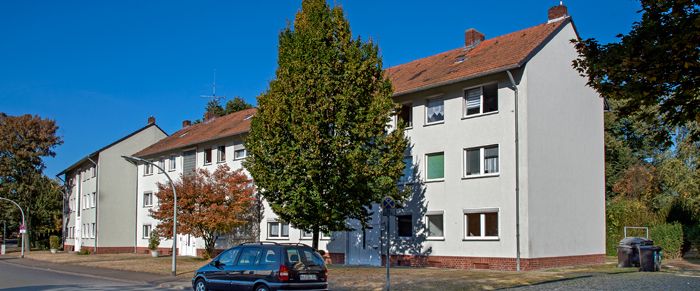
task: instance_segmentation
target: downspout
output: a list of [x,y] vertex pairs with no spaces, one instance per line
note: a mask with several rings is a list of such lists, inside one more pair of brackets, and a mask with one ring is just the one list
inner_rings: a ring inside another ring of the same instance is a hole
[[516,271],[521,271],[521,262],[520,239],[520,208],[519,185],[519,128],[518,105],[518,88],[516,84],[512,74],[510,70],[506,71],[511,84],[511,88],[514,92],[514,108],[515,140],[515,197],[516,203],[515,207],[516,225]]
[[138,202],[139,200],[139,167],[137,164],[135,173],[136,175],[135,179],[136,183],[135,184],[136,188],[135,195],[136,195],[135,200],[135,225],[136,223],[134,230],[134,254],[138,254],[138,243],[139,237],[138,239],[139,218],[138,220],[139,214]]
[[66,214],[66,205],[65,200],[67,192],[67,190],[66,181],[60,177],[57,173],[56,178],[58,179],[63,183],[62,204],[62,229],[61,246],[64,246],[65,244],[67,229],[66,231],[67,225],[65,216]]
[[[95,234],[94,232],[95,238],[93,239],[94,243],[94,253],[97,254],[98,252],[98,240],[99,236],[98,233],[99,225],[98,221],[99,199],[100,194],[99,187],[100,183],[99,166],[98,162],[96,162],[89,157],[88,156],[88,160],[94,164],[95,168],[95,175],[97,178],[96,185],[95,190],[96,188],[95,195]],[[99,162],[99,157],[98,160]]]

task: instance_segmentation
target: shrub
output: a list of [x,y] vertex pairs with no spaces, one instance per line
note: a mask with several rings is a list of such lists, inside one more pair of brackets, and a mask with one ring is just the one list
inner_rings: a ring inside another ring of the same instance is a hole
[[624,238],[624,232],[623,230],[625,226],[646,226],[650,227],[662,223],[662,216],[656,214],[638,200],[621,197],[619,197],[607,202],[606,207],[606,251],[608,255],[616,255],[617,251],[617,246],[620,240]]
[[160,244],[160,240],[159,236],[156,231],[152,231],[150,235],[148,248],[151,250],[157,250],[157,249]]
[[695,248],[695,249],[699,254],[700,252],[700,225],[695,225],[693,226],[688,226],[684,232],[687,239],[691,245],[691,248]]
[[677,223],[670,224],[660,224],[650,228],[650,239],[654,240],[654,245],[662,247],[664,256],[664,258],[672,259],[681,257],[681,251],[683,244],[683,228],[681,224]]
[[53,235],[49,237],[50,245],[50,249],[59,249],[60,245],[60,240],[58,236],[54,235]]
[[90,251],[87,249],[82,249],[76,254],[81,255],[90,255]]

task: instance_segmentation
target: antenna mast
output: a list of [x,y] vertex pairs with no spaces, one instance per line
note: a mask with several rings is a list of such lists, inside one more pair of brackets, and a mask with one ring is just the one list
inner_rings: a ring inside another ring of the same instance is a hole
[[207,98],[217,102],[220,100],[225,98],[225,96],[218,96],[216,93],[216,69],[214,69],[214,77],[212,85],[212,94],[210,95],[200,95],[201,98]]

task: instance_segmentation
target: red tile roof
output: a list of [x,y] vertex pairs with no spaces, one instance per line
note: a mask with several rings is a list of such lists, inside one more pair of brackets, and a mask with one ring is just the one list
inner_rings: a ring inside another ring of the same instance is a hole
[[490,39],[485,40],[473,48],[459,48],[421,59],[389,68],[385,72],[391,80],[394,87],[394,96],[426,89],[458,81],[516,68],[521,66],[562,27],[569,22],[570,17],[562,20],[543,24]]
[[236,112],[186,127],[161,140],[154,144],[138,152],[134,155],[138,157],[144,157],[151,156],[168,151],[196,145],[196,144],[248,132],[251,124],[251,116],[257,112],[257,108],[253,108]]

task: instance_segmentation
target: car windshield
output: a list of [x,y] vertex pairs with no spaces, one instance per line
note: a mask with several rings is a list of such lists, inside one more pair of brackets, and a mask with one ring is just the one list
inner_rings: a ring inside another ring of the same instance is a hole
[[317,253],[311,249],[301,248],[288,248],[286,251],[288,261],[293,264],[300,263],[307,266],[324,266],[324,261],[322,257]]

